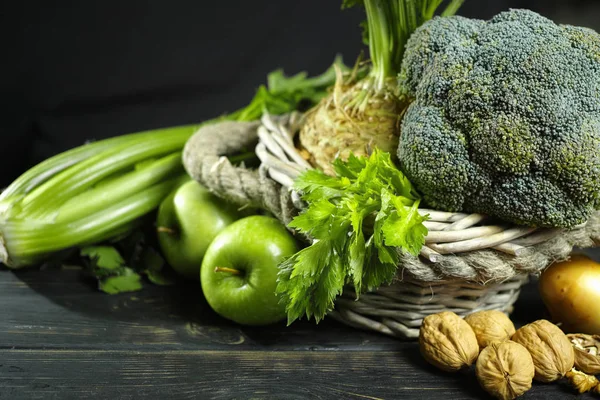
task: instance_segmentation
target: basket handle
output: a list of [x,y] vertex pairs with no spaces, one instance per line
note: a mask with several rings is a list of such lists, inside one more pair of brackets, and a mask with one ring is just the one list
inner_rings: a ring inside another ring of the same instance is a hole
[[299,211],[293,205],[290,191],[268,177],[266,173],[260,169],[256,170],[233,166],[225,156],[239,152],[245,149],[254,149],[259,140],[257,130],[260,125],[260,121],[247,122],[223,121],[201,127],[186,143],[183,153],[183,164],[189,175],[219,197],[243,207],[259,208],[268,211],[287,225]]

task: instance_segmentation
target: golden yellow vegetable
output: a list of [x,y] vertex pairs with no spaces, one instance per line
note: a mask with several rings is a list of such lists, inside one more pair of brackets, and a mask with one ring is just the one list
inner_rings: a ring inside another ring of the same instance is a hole
[[539,286],[542,299],[551,315],[554,322],[561,324],[561,328],[567,332],[572,332],[592,334],[600,334],[600,264],[586,256],[577,254],[572,256],[571,260],[554,264],[548,268],[541,274]]

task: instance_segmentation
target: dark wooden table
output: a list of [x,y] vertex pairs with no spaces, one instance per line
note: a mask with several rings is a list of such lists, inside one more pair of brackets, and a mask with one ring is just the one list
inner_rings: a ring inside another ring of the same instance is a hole
[[[424,362],[416,344],[352,329],[331,320],[317,325],[307,322],[261,328],[245,328],[229,323],[213,313],[203,299],[198,285],[188,284],[171,287],[147,286],[143,292],[112,296],[101,294],[77,269],[15,271],[0,270],[0,399],[79,399],[88,398],[111,399],[276,399],[472,399],[489,398],[478,385],[473,370],[452,374],[440,372]],[[544,316],[544,311],[534,283],[530,283],[523,291],[512,317],[519,325]],[[557,399],[577,398],[565,382],[554,384],[536,384],[522,399]],[[578,398],[594,398],[587,394]]]

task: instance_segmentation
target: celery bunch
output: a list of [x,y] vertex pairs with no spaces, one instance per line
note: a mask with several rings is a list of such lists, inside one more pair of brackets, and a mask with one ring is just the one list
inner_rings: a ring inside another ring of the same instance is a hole
[[51,158],[37,165],[15,180],[0,196],[0,260],[9,267],[16,268],[40,262],[49,255],[62,250],[102,241],[125,233],[135,227],[137,220],[154,209],[185,175],[181,162],[181,150],[198,125],[189,125],[120,136],[84,145]]

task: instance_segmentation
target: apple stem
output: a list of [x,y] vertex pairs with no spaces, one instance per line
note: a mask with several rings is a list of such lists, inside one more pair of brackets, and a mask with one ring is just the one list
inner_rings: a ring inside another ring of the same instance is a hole
[[160,233],[166,233],[170,235],[176,235],[177,232],[173,229],[168,227],[160,226],[155,230]]
[[240,275],[241,273],[241,271],[233,268],[223,267],[215,267],[214,272],[224,272],[229,273],[233,275]]

